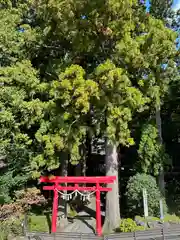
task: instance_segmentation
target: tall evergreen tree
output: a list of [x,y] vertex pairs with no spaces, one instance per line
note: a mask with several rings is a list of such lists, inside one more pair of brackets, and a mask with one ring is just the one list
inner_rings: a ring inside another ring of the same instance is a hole
[[[173,11],[172,7],[173,5],[173,1],[169,0],[165,1],[150,1],[150,12],[154,17],[163,20],[167,27],[168,27],[174,30],[178,33],[178,28],[179,28],[178,24],[179,15],[178,17],[178,12]],[[166,79],[168,79],[167,91],[169,92],[170,90],[171,82],[176,80],[178,77],[178,73],[176,69],[177,67],[176,63],[177,59],[175,55],[174,58],[172,62],[166,67],[165,66],[164,73],[162,74],[156,74],[156,77],[160,79],[164,82],[164,77],[167,76]],[[156,104],[156,123],[158,131],[158,140],[159,144],[163,146],[164,142],[163,140],[162,125],[161,108],[163,104],[163,101],[164,97],[162,94],[160,97],[160,104]],[[164,193],[165,189],[164,177],[164,173],[163,166],[162,166],[160,171],[159,172],[159,187],[162,193]],[[178,34],[177,37],[178,39]]]
[[172,12],[173,12],[172,10],[173,0],[150,0],[150,14],[151,14],[157,18],[163,20],[163,21],[172,16]]

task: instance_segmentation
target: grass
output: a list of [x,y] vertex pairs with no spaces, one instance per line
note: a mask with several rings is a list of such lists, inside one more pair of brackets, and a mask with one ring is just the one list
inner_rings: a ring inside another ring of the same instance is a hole
[[[22,236],[23,232],[22,230],[22,226],[23,216],[21,218],[17,219],[13,218],[5,221],[1,221],[0,224],[0,240],[7,240],[9,236],[15,237],[16,236]],[[49,232],[49,227],[47,219],[45,215],[38,215],[32,214],[28,217],[29,219],[29,231],[48,232]]]
[[[177,215],[173,214],[174,215],[166,214],[164,217],[163,222],[175,223],[179,224],[180,223],[180,219]],[[160,222],[162,221],[161,219],[156,217],[152,217],[150,216],[145,219],[145,218],[140,216],[136,216],[135,219],[143,222],[146,221],[156,221]]]
[[180,218],[174,214],[172,215],[167,214],[166,216],[165,214],[164,220],[163,218],[164,222],[175,223],[179,224],[180,222]]
[[47,232],[49,232],[49,227],[47,219],[48,218],[44,215],[30,215],[29,218],[29,231]]

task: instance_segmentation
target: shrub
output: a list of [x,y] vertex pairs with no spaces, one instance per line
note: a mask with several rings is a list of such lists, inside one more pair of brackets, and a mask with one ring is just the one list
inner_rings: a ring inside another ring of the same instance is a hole
[[8,239],[9,234],[10,235],[14,236],[18,236],[22,235],[22,224],[21,226],[23,218],[22,217],[20,218],[12,218],[7,220],[1,221],[0,222],[0,240],[4,240]]
[[136,222],[129,218],[125,219],[122,219],[120,225],[120,230],[119,228],[120,232],[132,232],[136,231],[137,226]]
[[40,206],[44,206],[47,202],[44,197],[44,196],[41,195],[40,190],[39,190],[36,188],[27,188],[29,189],[18,191],[16,193],[16,201],[13,202],[9,204],[5,204],[0,206],[0,220],[7,220],[13,217],[17,219],[18,218],[22,215],[28,210],[35,206],[40,208]]
[[41,194],[40,190],[35,187],[31,188],[29,188],[18,191],[16,191],[16,201],[15,203],[22,207],[24,211],[26,211],[32,208],[32,206],[40,206],[38,207],[45,205],[47,202],[43,195]]
[[[162,198],[161,194],[157,186],[155,178],[149,175],[143,174],[136,174],[135,176],[131,177],[130,178],[127,185],[127,190],[126,192],[128,209],[129,213],[133,216],[138,215],[144,215],[143,204],[143,193],[142,195],[143,188],[146,188],[148,196],[148,207],[149,215],[152,216],[159,216],[160,214],[159,200]],[[164,213],[168,212],[167,211],[167,207],[165,203],[165,201],[163,198],[164,206]]]
[[0,221],[0,240],[4,240],[8,239],[9,232],[7,227],[4,221]]
[[117,230],[116,228],[116,232],[130,232],[141,231],[145,230],[145,227],[143,226],[138,226],[136,223],[136,222],[129,218],[125,219],[122,219],[120,223],[120,226]]
[[[154,217],[152,216],[151,218],[150,216],[145,219],[145,218],[140,216],[136,216],[134,221],[131,219],[130,218],[124,219],[121,220],[119,228],[116,229],[116,232],[128,232],[143,231],[147,229],[155,228],[158,226],[159,229],[159,226],[156,224],[160,224],[161,228],[162,226],[160,218]],[[164,222],[175,223],[180,223],[180,218],[175,215],[165,215],[164,220]],[[148,222],[152,222],[157,223],[153,226],[154,225],[150,226],[149,227],[149,223],[146,227],[146,225]]]
[[23,213],[23,209],[20,205],[15,202],[10,204],[5,204],[1,206],[0,207],[0,221],[3,221],[11,219],[12,217],[16,218],[20,217]]

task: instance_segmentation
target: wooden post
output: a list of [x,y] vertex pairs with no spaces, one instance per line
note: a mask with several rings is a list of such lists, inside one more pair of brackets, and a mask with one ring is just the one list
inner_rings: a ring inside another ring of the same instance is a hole
[[96,183],[96,232],[98,236],[101,236],[102,234],[101,217],[101,211],[100,200],[100,196],[99,183]]
[[58,209],[58,192],[56,187],[58,187],[58,185],[56,182],[54,192],[53,203],[52,218],[52,227],[51,232],[54,233],[56,232],[57,221]]

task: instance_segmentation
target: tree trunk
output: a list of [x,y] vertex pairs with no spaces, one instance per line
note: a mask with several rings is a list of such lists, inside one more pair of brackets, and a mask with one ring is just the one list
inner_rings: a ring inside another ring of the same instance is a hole
[[76,177],[81,176],[81,163],[78,163],[75,167],[75,176],[78,176]]
[[[92,138],[90,134],[91,133],[87,131],[86,138],[86,158],[84,162],[83,171],[84,176],[86,176],[87,162],[88,162],[90,161],[92,152],[91,151]],[[90,119],[88,123],[89,123],[90,126]]]
[[118,159],[117,146],[113,145],[107,141],[106,144],[106,155],[105,159],[106,169],[106,176],[116,176],[116,181],[112,184],[107,184],[107,188],[108,187],[112,188],[112,191],[108,192],[106,196],[106,203],[105,222],[103,228],[103,232],[105,233],[109,233],[120,225],[120,213],[119,194],[119,184],[118,173],[119,169],[118,164]]
[[[80,162],[81,170],[81,175],[84,176],[86,175],[86,147],[85,143],[83,143],[80,148],[80,152],[81,158]],[[87,184],[83,184],[84,186]]]
[[[59,196],[59,215],[58,213],[59,224],[62,229],[68,224],[67,217],[67,200],[62,198],[62,196]],[[61,159],[62,164],[61,165],[61,176],[67,176],[68,174],[68,155],[69,154],[66,153],[62,154]],[[66,192],[68,191],[63,191],[64,194],[68,193]],[[67,183],[64,183],[65,186],[67,186]]]
[[[159,142],[162,146],[163,142],[162,135],[162,122],[160,112],[160,105],[156,107],[156,123],[158,131],[158,136]],[[161,168],[159,171],[158,182],[159,188],[162,194],[164,195],[165,193],[165,189],[164,174],[164,169],[163,162]]]
[[85,157],[82,161],[82,176],[86,176],[86,159]]
[[[63,162],[62,167],[62,176],[68,176],[68,155],[67,155]],[[64,205],[63,203],[64,207],[64,218],[67,218],[67,200],[64,200]],[[64,191],[64,194],[67,194],[67,191]],[[67,183],[64,183],[65,186],[67,186]]]

